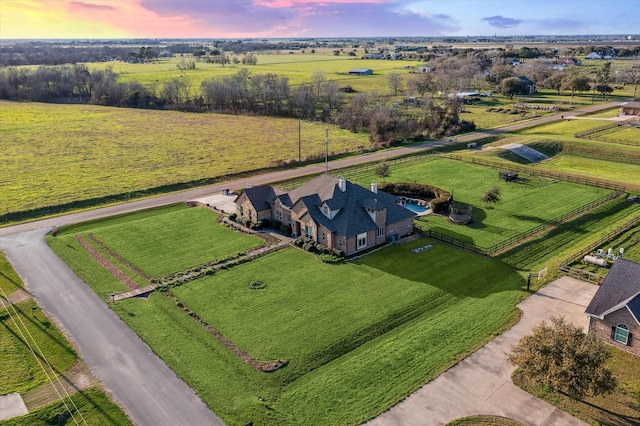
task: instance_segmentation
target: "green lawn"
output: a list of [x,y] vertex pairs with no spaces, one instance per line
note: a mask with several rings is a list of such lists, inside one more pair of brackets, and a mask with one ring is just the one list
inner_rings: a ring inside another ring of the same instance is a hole
[[[254,235],[239,233],[217,223],[218,214],[206,207],[190,208],[183,203],[168,207],[135,213],[100,222],[100,227],[90,226],[91,233],[127,260],[152,276],[161,276],[176,272],[208,262],[217,261],[232,257],[263,244],[264,240]],[[74,237],[67,231],[57,237],[69,240]],[[77,234],[78,228],[73,228],[73,235]]]
[[602,160],[597,158],[590,158],[565,155],[560,155],[551,160],[541,163],[539,167],[553,171],[566,172],[591,178],[606,180],[613,182],[618,182],[635,191],[640,191],[640,164],[636,164],[622,163]]
[[[635,217],[640,216],[640,209],[637,205],[629,203],[623,198],[619,198],[588,213],[534,238],[517,247],[500,254],[498,258],[518,269],[524,271],[539,270],[547,266],[551,269],[558,265],[550,262],[554,260],[563,260],[588,246]],[[632,244],[627,244],[630,248]]]
[[[62,373],[69,369],[77,360],[76,353],[61,333],[38,308],[37,304],[31,299],[12,305],[8,305],[5,299],[0,299],[0,366],[0,395],[16,392],[23,393],[49,381],[47,375],[55,374],[43,364],[46,370],[42,369],[38,361],[28,347],[33,347],[39,358],[43,355],[58,373]],[[23,283],[13,269],[4,255],[0,253],[0,283],[1,295],[7,295],[18,287],[23,287]]]
[[24,287],[21,280],[7,259],[3,252],[0,252],[0,295],[4,296],[8,296],[17,289]]
[[[391,176],[386,180],[398,182],[405,181],[434,185],[453,193],[454,199],[473,206],[472,214],[473,222],[467,226],[454,225],[444,217],[432,215],[424,216],[416,220],[419,227],[447,234],[483,247],[488,247],[508,239],[568,212],[608,193],[608,190],[529,176],[524,176],[519,182],[505,182],[499,179],[497,170],[448,159],[437,160],[391,169]],[[495,186],[501,190],[501,200],[493,206],[489,206],[481,200],[483,193]],[[357,176],[359,183],[363,185],[376,179],[375,174]]]
[[93,426],[126,426],[132,424],[119,407],[109,399],[107,395],[97,388],[92,388],[76,392],[72,397],[73,403],[67,398],[63,401],[72,409],[73,419],[61,401],[31,412],[27,415],[0,422],[5,426],[40,426],[82,424]]
[[[408,244],[389,247],[348,264],[327,265],[308,254],[294,249],[286,249],[174,289],[175,295],[243,349],[264,359],[287,358],[291,364],[273,373],[260,373],[248,367],[191,319],[169,299],[158,293],[147,300],[131,299],[119,302],[113,307],[151,346],[229,424],[244,424],[250,420],[258,424],[352,424],[361,422],[385,410],[479,346],[514,318],[516,303],[524,296],[522,279],[501,262],[462,252],[433,241],[421,239]],[[247,288],[248,281],[262,279],[268,286],[262,291]],[[435,244],[435,248],[415,255],[409,249],[428,243]]]
[[[56,374],[66,372],[77,360],[76,353],[63,336],[61,332],[51,323],[33,300],[24,302],[0,309],[0,366],[0,395],[15,392],[23,393],[49,381],[48,375],[54,378]],[[46,364],[40,364],[43,355],[57,372],[53,374]],[[30,345],[38,355],[40,362],[35,358],[28,345]]]

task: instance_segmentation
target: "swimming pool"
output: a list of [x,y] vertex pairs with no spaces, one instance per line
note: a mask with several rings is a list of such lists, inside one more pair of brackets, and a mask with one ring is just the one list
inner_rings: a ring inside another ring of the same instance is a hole
[[404,205],[405,208],[419,215],[429,211],[429,206],[422,206],[412,202],[405,202]]

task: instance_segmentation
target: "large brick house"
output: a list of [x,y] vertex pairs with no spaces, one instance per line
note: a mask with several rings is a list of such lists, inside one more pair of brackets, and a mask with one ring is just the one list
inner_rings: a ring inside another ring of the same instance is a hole
[[341,250],[348,256],[411,233],[413,229],[414,213],[399,205],[396,197],[378,190],[375,182],[367,189],[341,178],[323,174],[295,189],[287,192],[268,185],[248,188],[235,200],[237,216],[253,221],[268,220],[290,227],[292,236],[304,236],[331,249]]
[[640,342],[635,342],[635,336],[640,336],[640,285],[640,263],[618,258],[612,266],[608,274],[585,311],[589,318],[589,332],[594,333],[603,341],[640,356]]

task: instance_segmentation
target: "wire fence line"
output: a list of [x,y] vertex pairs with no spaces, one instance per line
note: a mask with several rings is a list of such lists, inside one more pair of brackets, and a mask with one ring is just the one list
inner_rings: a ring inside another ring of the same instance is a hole
[[468,162],[474,164],[492,168],[502,171],[510,171],[524,173],[534,176],[553,179],[573,183],[612,190],[618,192],[625,192],[626,188],[622,185],[612,183],[595,179],[585,178],[563,173],[539,169],[528,166],[516,164],[507,164],[495,161],[477,158],[466,158],[459,155],[451,154],[438,154],[439,157]]
[[580,251],[560,262],[560,266],[567,266],[586,255],[601,247],[626,231],[640,224],[640,216],[638,216],[621,226],[610,232],[606,235],[584,248]]
[[637,118],[631,118],[626,120],[618,121],[592,129],[587,130],[575,133],[574,136],[576,138],[584,138],[591,135],[602,132],[622,126],[633,123],[633,122],[637,121]]
[[607,194],[586,204],[554,218],[547,222],[513,236],[507,239],[488,247],[485,247],[429,229],[421,229],[418,225],[417,227],[423,234],[431,238],[439,240],[454,246],[480,254],[490,256],[502,251],[507,248],[518,245],[532,236],[543,232],[565,222],[571,218],[593,209],[623,195],[623,193],[617,192],[615,193]]

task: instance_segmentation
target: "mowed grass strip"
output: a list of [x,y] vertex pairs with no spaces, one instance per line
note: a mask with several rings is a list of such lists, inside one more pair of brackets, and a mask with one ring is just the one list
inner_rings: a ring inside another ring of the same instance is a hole
[[[455,200],[471,205],[473,222],[466,226],[452,224],[444,217],[432,215],[424,216],[417,219],[418,226],[425,229],[431,229],[483,247],[489,247],[536,227],[602,196],[608,194],[609,190],[530,176],[522,175],[520,180],[515,182],[505,182],[499,178],[499,173],[494,169],[446,159],[438,159],[403,167],[391,168],[391,176],[386,180],[397,182],[405,181],[433,185],[452,192]],[[482,201],[483,194],[492,187],[498,187],[501,192],[501,200],[490,207]],[[358,183],[365,185],[376,179],[374,173],[358,176]]]
[[[292,249],[286,249],[217,274],[214,280],[207,278],[177,288],[173,291],[200,315],[225,332],[236,344],[257,354],[283,354],[293,361],[289,366],[270,374],[260,373],[247,366],[168,299],[157,293],[147,300],[129,299],[113,306],[120,314],[180,376],[184,378],[228,424],[245,424],[250,420],[260,424],[356,424],[383,411],[454,363],[498,331],[514,317],[516,304],[523,296],[523,280],[504,263],[459,251],[424,238],[408,244],[386,248],[355,262],[342,265],[327,265],[308,254]],[[390,311],[415,310],[416,301],[427,307],[382,333],[371,333],[355,347],[343,346],[343,350],[321,365],[295,365],[305,354],[331,347],[331,342],[345,342],[344,336],[358,337],[365,324],[378,324]],[[249,290],[246,280],[258,277],[268,285],[262,290]],[[410,249],[429,243],[436,247],[416,255]]]
[[[63,336],[42,313],[35,302],[31,300],[15,304],[11,307],[0,308],[0,366],[0,395],[16,392],[23,393],[49,381],[47,375],[53,378],[69,369],[77,360],[76,353]],[[42,359],[43,355],[56,371],[56,373],[51,372]],[[45,369],[41,368],[40,364],[31,351],[29,346],[33,348]],[[19,313],[15,315],[13,308]]]
[[[76,353],[62,334],[47,318],[38,308],[37,304],[31,299],[10,306],[5,299],[0,299],[0,306],[0,378],[0,395],[16,392],[23,393],[49,381],[46,374],[53,375],[65,372],[77,361]],[[22,282],[4,255],[0,252],[0,284],[5,293],[19,287],[24,287]],[[48,371],[43,371],[29,347],[33,347],[39,357],[43,355],[58,373],[53,373],[45,366]]]
[[[64,105],[0,101],[0,151],[4,154],[0,166],[0,191],[3,195],[0,207],[0,214],[49,206],[179,183],[188,182],[269,167],[281,160],[298,159],[298,121],[293,119],[228,115],[208,113],[201,114],[80,105]],[[361,146],[369,146],[368,135],[358,134],[332,127],[329,132],[329,152],[355,151]],[[303,123],[302,158],[323,154],[326,125],[321,123]]]
[[640,191],[640,164],[621,163],[594,158],[578,157],[564,154],[539,164],[541,168],[553,171],[565,172],[569,172],[573,174],[622,184],[630,190],[635,191]]
[[92,233],[101,241],[129,262],[152,276],[159,277],[205,263],[232,257],[264,243],[262,239],[254,235],[239,233],[217,222],[219,216],[216,212],[204,207],[191,208],[182,203],[171,206],[129,214],[86,225],[73,226],[60,232],[56,238],[75,247],[75,235]]
[[[3,421],[2,426],[42,426],[72,424],[84,424],[92,426],[126,426],[132,424],[119,407],[103,392],[95,387],[76,392],[71,396],[72,401],[68,398],[57,402],[31,412],[27,415]],[[72,419],[64,404],[71,408],[73,415]]]
[[22,281],[11,265],[6,257],[3,252],[0,252],[0,295],[4,296],[8,296],[15,291],[19,289],[23,289],[24,285]]

